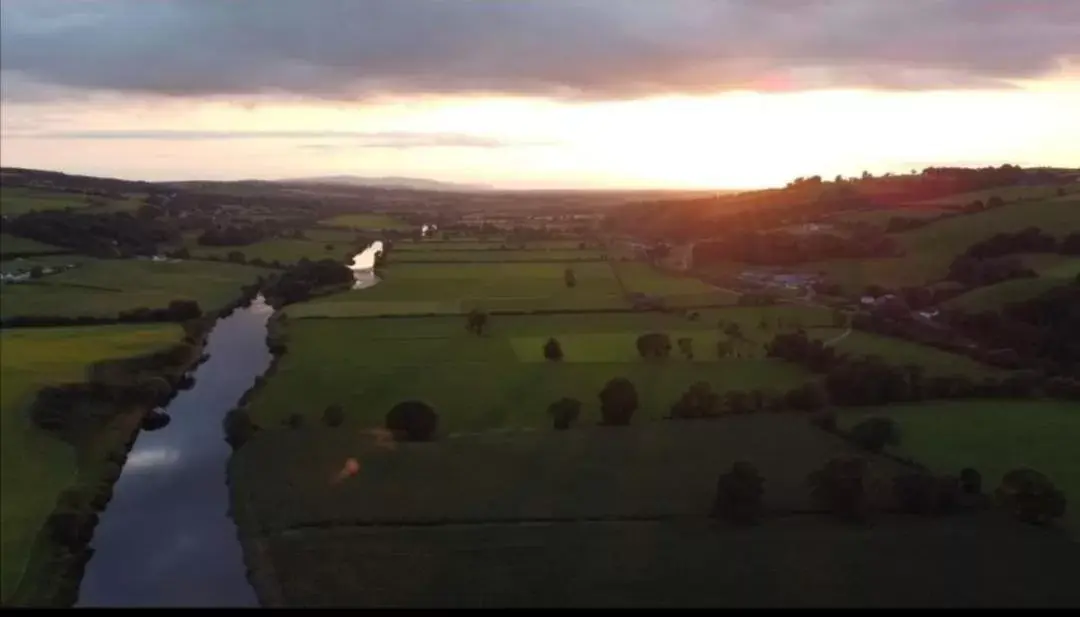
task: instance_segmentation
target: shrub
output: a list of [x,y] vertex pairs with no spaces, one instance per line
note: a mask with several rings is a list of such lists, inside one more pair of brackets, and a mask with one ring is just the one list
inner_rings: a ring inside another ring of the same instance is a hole
[[667,358],[670,354],[672,346],[669,336],[663,333],[648,333],[639,336],[636,342],[637,350],[642,358]]
[[407,441],[429,441],[433,439],[438,425],[438,417],[435,411],[425,403],[418,401],[405,401],[394,406],[388,413],[386,417],[386,428],[393,433],[396,439]]
[[576,421],[580,414],[581,402],[576,399],[568,398],[563,398],[551,404],[548,408],[548,413],[552,416],[555,430],[566,430]]
[[610,426],[628,425],[634,413],[638,407],[638,396],[633,383],[626,379],[620,377],[609,380],[600,393],[602,424]]
[[710,385],[706,382],[697,382],[692,384],[676,403],[671,406],[670,417],[674,419],[707,417],[717,415],[719,403],[719,396],[713,392]]
[[329,427],[339,427],[344,421],[344,413],[342,407],[336,404],[333,404],[324,409],[322,420],[325,425]]
[[742,524],[752,524],[758,522],[763,514],[763,480],[755,466],[746,462],[736,462],[730,471],[720,476],[717,485],[717,492],[711,516]]
[[1006,510],[1016,519],[1024,522],[1041,525],[1049,523],[1054,519],[1064,515],[1066,504],[1065,496],[1046,476],[1030,468],[1020,468],[1008,472],[1003,478],[1000,486],[995,492],[995,499],[1000,507]]
[[865,489],[866,460],[859,458],[837,458],[829,461],[822,469],[812,472],[808,477],[808,482],[811,486],[813,500],[843,520],[851,522],[862,522],[867,520],[870,514],[870,508]]
[[684,355],[688,359],[692,360],[694,356],[693,352],[692,345],[693,340],[688,337],[682,337],[677,340],[677,343],[680,350]]
[[872,452],[879,452],[887,445],[897,445],[901,441],[898,427],[891,419],[887,418],[876,417],[865,420],[854,426],[849,433],[850,439],[860,447]]
[[546,359],[553,361],[559,361],[564,358],[560,343],[554,338],[549,338],[543,348],[543,354]]

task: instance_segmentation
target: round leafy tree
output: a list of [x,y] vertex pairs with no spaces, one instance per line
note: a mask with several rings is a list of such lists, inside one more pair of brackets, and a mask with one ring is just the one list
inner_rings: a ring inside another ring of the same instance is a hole
[[625,378],[619,377],[611,380],[604,386],[599,395],[601,407],[602,424],[612,426],[628,425],[634,413],[638,407],[638,394],[632,382]]
[[438,417],[435,411],[428,405],[419,401],[405,401],[394,406],[388,413],[386,417],[386,428],[393,433],[396,439],[407,441],[429,441],[433,439],[438,425]]

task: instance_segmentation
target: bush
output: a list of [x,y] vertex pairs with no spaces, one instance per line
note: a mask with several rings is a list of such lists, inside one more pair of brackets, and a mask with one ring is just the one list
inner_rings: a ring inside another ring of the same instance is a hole
[[344,422],[344,413],[342,407],[334,403],[326,408],[323,413],[322,420],[325,425],[329,427],[338,427]]
[[1063,516],[1066,508],[1066,498],[1044,474],[1029,468],[1020,468],[1008,472],[1003,478],[1000,486],[995,492],[995,499],[999,506],[1006,510],[1017,520],[1033,524],[1043,525]]
[[285,425],[292,429],[299,429],[303,427],[305,423],[304,418],[301,414],[297,413],[293,413],[288,416],[284,422]]
[[692,384],[676,403],[671,407],[670,417],[674,419],[709,417],[718,414],[719,396],[713,392],[710,385],[706,382],[697,382]]
[[242,409],[236,408],[227,413],[223,421],[223,425],[226,436],[226,440],[234,450],[239,448],[251,438],[257,429],[251,419],[247,411]]
[[394,406],[388,413],[386,417],[386,428],[393,433],[396,439],[407,441],[429,441],[433,439],[438,425],[438,417],[435,411],[425,403],[418,401],[405,401]]
[[609,380],[600,393],[602,424],[610,426],[617,426],[628,425],[634,413],[638,407],[638,396],[633,383],[626,379],[620,377]]
[[543,348],[543,354],[546,359],[553,361],[559,361],[564,358],[560,343],[554,338],[549,338]]
[[686,358],[692,360],[694,356],[693,352],[692,343],[693,342],[692,338],[687,337],[683,337],[676,340],[680,350]]
[[636,346],[639,353],[642,358],[667,358],[670,354],[672,347],[670,338],[667,334],[661,333],[648,333],[639,336],[636,342]]
[[563,398],[551,404],[548,408],[548,413],[552,416],[555,430],[566,430],[576,421],[580,414],[581,402],[576,399],[568,398]]
[[878,417],[865,420],[854,426],[849,433],[850,439],[860,447],[872,452],[879,452],[887,445],[898,445],[900,441],[899,427],[890,419]]
[[866,496],[865,479],[867,464],[865,460],[860,458],[837,458],[829,461],[823,469],[811,473],[808,477],[808,482],[811,486],[813,500],[843,520],[850,522],[865,522],[870,516],[870,505]]
[[760,521],[763,514],[763,480],[755,466],[746,462],[736,462],[730,471],[720,476],[717,485],[717,492],[711,516],[742,524],[752,524]]

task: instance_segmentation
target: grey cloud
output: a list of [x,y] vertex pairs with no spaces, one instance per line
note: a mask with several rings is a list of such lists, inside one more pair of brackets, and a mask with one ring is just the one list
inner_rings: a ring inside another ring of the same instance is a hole
[[[255,3],[214,0],[103,0],[75,3],[52,0],[5,0],[0,6],[0,64],[6,73],[67,88],[183,96],[293,95],[351,101],[384,94],[491,92],[566,97],[608,98],[660,92],[705,92],[739,88],[798,89],[838,86],[914,89],[1003,86],[1011,79],[1033,77],[1055,69],[1062,60],[1080,55],[1080,2],[1068,0],[654,0],[261,0]],[[3,88],[5,98],[29,96],[33,88]]]
[[177,141],[230,140],[326,140],[334,142],[326,144],[304,144],[302,148],[327,150],[334,149],[369,148],[421,148],[444,147],[467,148],[492,148],[552,145],[553,142],[525,141],[512,141],[462,133],[412,132],[310,131],[306,130],[284,131],[210,131],[188,130],[91,130],[87,131],[12,131],[6,137],[20,139],[80,140],[154,140]]

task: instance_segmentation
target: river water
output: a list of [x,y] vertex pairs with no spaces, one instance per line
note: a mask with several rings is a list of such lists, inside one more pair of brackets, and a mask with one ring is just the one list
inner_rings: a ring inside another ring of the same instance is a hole
[[[272,357],[266,345],[267,323],[274,311],[259,295],[248,307],[236,309],[229,317],[218,320],[209,335],[205,351],[210,358],[196,368],[194,388],[180,392],[165,409],[172,421],[161,430],[140,432],[114,488],[114,496],[101,516],[92,541],[93,555],[87,563],[76,606],[143,607],[215,606],[220,607],[256,607],[258,602],[248,580],[235,524],[228,515],[229,499],[225,468],[232,451],[224,439],[223,417],[270,366]],[[379,241],[353,258],[354,289],[365,289],[380,281],[373,271],[375,254],[384,248]]]

